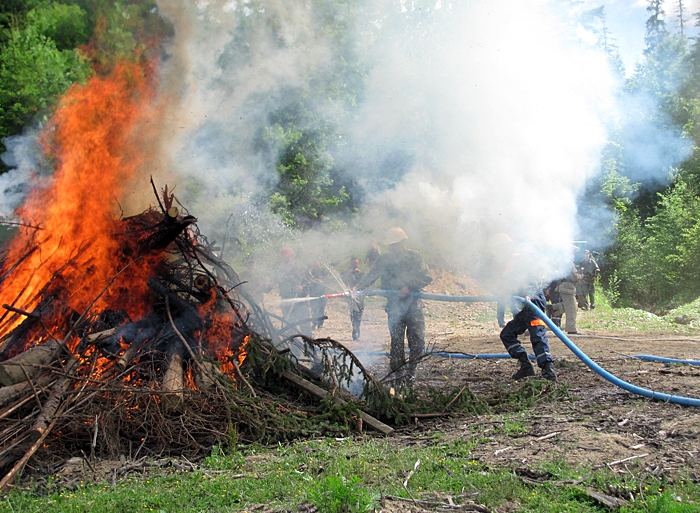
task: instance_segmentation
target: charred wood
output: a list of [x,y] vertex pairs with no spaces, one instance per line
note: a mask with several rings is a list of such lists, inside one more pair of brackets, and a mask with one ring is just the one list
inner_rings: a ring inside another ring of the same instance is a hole
[[43,366],[50,364],[52,360],[58,356],[59,342],[54,339],[29,349],[10,359],[0,363],[0,383],[6,386],[9,386],[24,382],[40,373]]
[[72,379],[71,373],[77,368],[78,364],[77,360],[71,359],[64,370],[65,375],[59,378],[53,386],[50,392],[48,399],[44,402],[42,410],[29,432],[29,436],[32,441],[38,440],[44,436],[48,426],[53,420],[55,414]]
[[178,347],[170,351],[166,360],[166,369],[162,381],[162,389],[165,393],[163,394],[161,399],[167,411],[172,411],[177,410],[182,404],[184,397],[184,377],[183,356],[184,348]]

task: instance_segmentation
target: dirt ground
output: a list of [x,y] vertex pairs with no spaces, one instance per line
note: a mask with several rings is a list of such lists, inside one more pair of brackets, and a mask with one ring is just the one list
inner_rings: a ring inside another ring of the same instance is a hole
[[[569,400],[551,402],[517,415],[517,433],[512,428],[513,416],[485,415],[475,417],[417,421],[414,426],[399,430],[395,436],[397,443],[408,445],[430,444],[433,439],[425,434],[440,432],[442,441],[463,438],[480,440],[474,455],[488,466],[528,466],[539,461],[557,459],[571,464],[606,465],[617,472],[626,472],[632,466],[661,475],[700,474],[700,409],[645,399],[622,390],[589,369],[554,334],[550,333],[551,353],[555,356],[559,381],[568,387]],[[641,354],[700,360],[700,337],[667,333],[615,332],[591,329],[570,337],[588,356],[615,376],[640,387],[673,395],[700,398],[700,366],[655,363],[625,357]],[[501,342],[493,303],[450,303],[426,302],[426,347],[433,351],[476,354],[505,352]],[[322,328],[314,331],[314,337],[331,337],[345,344],[357,354],[376,376],[385,376],[388,357],[382,354],[390,349],[383,298],[367,298],[362,326],[362,340],[353,343],[347,306],[342,299],[330,300],[327,309],[328,319]],[[465,359],[432,357],[419,364],[416,386],[466,385],[476,396],[489,396],[511,383],[510,377],[518,365],[510,359]],[[443,275],[426,290],[432,293],[466,295],[484,294],[474,283]],[[581,319],[597,316],[595,311],[578,311]],[[524,345],[532,353],[529,340],[525,334]]]

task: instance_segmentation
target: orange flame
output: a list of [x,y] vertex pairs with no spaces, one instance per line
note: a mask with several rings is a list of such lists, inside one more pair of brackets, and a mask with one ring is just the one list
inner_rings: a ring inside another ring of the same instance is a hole
[[251,335],[243,333],[241,325],[235,313],[226,304],[226,308],[221,307],[216,287],[211,287],[209,300],[199,307],[200,314],[206,324],[201,337],[206,341],[206,349],[221,365],[219,370],[235,379],[235,368],[233,358],[240,366],[247,356],[245,349]]
[[[134,142],[134,129],[144,120],[152,94],[151,82],[141,66],[121,62],[108,76],[91,78],[86,84],[73,86],[61,101],[43,136],[44,147],[55,162],[56,168],[49,185],[34,190],[18,213],[26,222],[39,226],[41,230],[28,229],[13,241],[0,272],[5,275],[16,262],[22,261],[0,285],[0,300],[28,311],[35,309],[43,296],[54,294],[80,315],[119,272],[129,266],[96,303],[96,309],[125,309],[133,319],[144,315],[148,296],[147,279],[134,279],[147,271],[154,265],[145,258],[133,264],[126,256],[119,257],[119,243],[114,234],[120,232],[120,222],[114,214],[119,199],[143,162],[142,148]],[[0,336],[6,335],[25,318],[13,314],[0,325]]]

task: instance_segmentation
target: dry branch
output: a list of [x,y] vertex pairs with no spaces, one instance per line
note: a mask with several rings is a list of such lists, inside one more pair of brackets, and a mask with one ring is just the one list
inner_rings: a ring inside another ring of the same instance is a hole
[[[47,400],[44,403],[40,413],[29,432],[29,437],[33,442],[43,437],[49,425],[53,423],[55,414],[71,381],[71,377],[67,375],[59,378],[53,386]],[[65,369],[66,374],[70,374],[77,366],[78,361],[71,359]]]
[[[324,399],[332,394],[322,388],[288,371],[284,371],[281,376],[311,394],[321,399]],[[380,432],[386,435],[391,434],[394,430],[394,429],[366,413],[362,411],[360,411],[363,422]],[[336,398],[335,401],[340,404],[344,402],[341,398]]]

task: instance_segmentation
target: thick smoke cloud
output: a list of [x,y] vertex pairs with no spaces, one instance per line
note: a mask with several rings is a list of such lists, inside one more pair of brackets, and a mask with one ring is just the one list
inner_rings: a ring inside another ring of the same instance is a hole
[[[380,238],[384,229],[402,223],[416,246],[428,246],[459,266],[476,268],[491,235],[503,231],[542,258],[544,272],[555,273],[564,268],[576,227],[576,197],[598,169],[599,151],[606,138],[601,118],[611,109],[611,81],[604,55],[570,39],[571,22],[550,11],[546,3],[484,2],[379,2],[357,10],[351,34],[358,40],[354,47],[370,65],[362,104],[346,122],[346,142],[335,150],[337,163],[366,189],[365,245],[372,234]],[[269,114],[284,105],[286,91],[301,86],[307,78],[327,66],[333,52],[330,41],[317,25],[311,5],[300,2],[162,2],[159,12],[173,22],[176,33],[163,76],[164,87],[173,96],[170,129],[163,136],[163,169],[173,170],[184,201],[200,216],[207,230],[220,233],[231,212],[254,211],[265,229],[281,235],[280,228],[252,205],[250,199],[274,182],[273,163],[254,148]],[[310,233],[303,242],[306,246],[328,248],[319,234]]]
[[[384,229],[401,224],[410,236],[409,245],[422,250],[428,258],[485,278],[490,258],[489,239],[495,233],[508,232],[522,250],[534,253],[542,265],[523,280],[562,273],[570,256],[569,242],[577,235],[577,200],[589,179],[599,173],[600,151],[606,140],[605,122],[615,117],[614,85],[604,54],[589,43],[574,13],[563,11],[560,2],[403,0],[357,3],[334,15],[345,36],[338,39],[329,26],[323,2],[276,0],[158,0],[158,13],[173,24],[174,37],[166,46],[160,69],[158,133],[144,177],[153,174],[157,183],[175,185],[178,197],[199,219],[203,232],[227,246],[230,256],[243,245],[273,259],[289,240],[310,259],[345,260],[352,254],[363,256],[372,237],[381,240]],[[330,145],[335,167],[363,189],[363,217],[347,221],[347,229],[329,234],[327,225],[304,233],[291,233],[264,203],[276,182],[274,138],[265,137],[273,115],[306,94],[304,101],[316,116],[340,127],[337,143]],[[347,82],[363,83],[357,102],[350,107],[325,97],[308,97],[320,88],[310,87],[350,53],[361,66],[348,66]],[[140,211],[153,199],[146,185],[124,200],[125,210]]]

